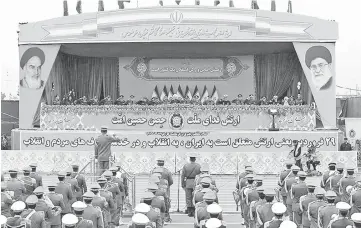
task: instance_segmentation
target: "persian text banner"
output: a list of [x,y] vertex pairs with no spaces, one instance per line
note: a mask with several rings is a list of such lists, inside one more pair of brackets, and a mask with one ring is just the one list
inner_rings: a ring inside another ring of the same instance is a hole
[[[266,150],[272,152],[282,152],[292,150],[292,140],[299,140],[304,147],[309,147],[313,142],[319,150],[328,151],[337,150],[338,146],[338,134],[336,131],[318,132],[294,132],[286,131],[282,132],[254,131],[245,132],[231,131],[224,132],[216,131],[195,131],[191,132],[177,131],[158,131],[145,132],[139,131],[120,131],[116,133],[122,141],[113,144],[113,151],[135,151],[158,152],[173,151],[186,152],[190,151],[195,152],[219,151],[226,152],[254,152]],[[21,150],[52,150],[75,151],[85,151],[94,149],[95,140],[100,133],[92,131],[20,131]]]
[[283,130],[300,130],[309,131],[315,128],[316,115],[314,110],[307,106],[244,106],[240,105],[224,106],[212,106],[190,105],[185,104],[183,105],[167,105],[145,106],[138,105],[130,106],[52,106],[46,105],[42,106],[41,117],[41,128],[44,130],[61,130],[65,129],[72,130],[100,130],[101,125],[106,125],[112,130],[212,130],[216,129],[225,130],[243,130],[266,129],[270,128],[272,123],[271,117],[268,113],[268,109],[278,109],[280,114],[275,119],[277,127]]

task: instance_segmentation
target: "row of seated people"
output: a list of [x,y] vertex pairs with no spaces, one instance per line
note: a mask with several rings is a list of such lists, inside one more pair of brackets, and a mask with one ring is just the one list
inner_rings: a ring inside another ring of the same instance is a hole
[[103,99],[99,101],[97,95],[88,100],[86,96],[84,96],[76,100],[73,95],[68,96],[64,97],[62,101],[60,100],[59,96],[56,96],[53,102],[53,105],[135,105],[153,105],[176,104],[184,104],[207,105],[283,105],[287,106],[292,105],[304,105],[305,103],[299,93],[296,99],[294,99],[293,96],[280,99],[275,95],[271,100],[267,100],[267,98],[263,96],[260,100],[256,100],[253,94],[250,95],[244,100],[242,94],[239,94],[234,100],[229,100],[227,95],[224,95],[222,98],[218,99],[213,98],[210,96],[202,100],[196,95],[192,98],[188,97],[184,98],[178,95],[167,97],[160,99],[156,97],[149,99],[145,97],[140,100],[135,100],[132,94],[127,101],[122,94],[114,102],[109,95]]

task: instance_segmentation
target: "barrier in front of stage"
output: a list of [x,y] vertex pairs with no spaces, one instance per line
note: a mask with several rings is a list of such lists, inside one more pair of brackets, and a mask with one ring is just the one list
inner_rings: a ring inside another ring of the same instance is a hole
[[[246,164],[251,164],[254,168],[256,173],[263,174],[277,174],[284,169],[284,163],[287,158],[289,151],[279,152],[273,152],[269,151],[267,152],[198,152],[199,158],[197,159],[200,164],[209,163],[211,174],[236,174],[243,171]],[[41,151],[19,150],[7,150],[2,152],[1,170],[8,170],[14,167],[22,168],[34,162],[38,163],[38,170],[46,172],[55,172],[67,169],[71,164],[76,163],[83,167],[89,162],[93,155],[93,151]],[[186,153],[182,152],[130,152],[114,152],[116,162],[120,162],[122,166],[127,172],[136,174],[147,173],[156,165],[156,160],[159,155],[165,157],[165,166],[173,173],[181,169],[188,159]],[[332,161],[345,164],[347,166],[357,167],[357,151],[320,151],[320,157],[321,165],[317,168],[321,171],[327,170],[327,164]],[[89,167],[85,172],[91,172]]]

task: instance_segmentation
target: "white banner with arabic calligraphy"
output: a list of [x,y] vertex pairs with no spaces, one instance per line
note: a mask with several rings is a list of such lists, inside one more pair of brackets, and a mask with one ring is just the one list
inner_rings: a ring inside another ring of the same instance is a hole
[[[158,152],[175,151],[184,152],[193,151],[206,152],[210,151],[249,152],[254,152],[266,150],[272,152],[283,152],[292,150],[292,140],[299,140],[302,145],[307,149],[313,142],[319,150],[326,151],[338,150],[338,135],[337,131],[310,132],[292,132],[286,131],[277,133],[265,131],[228,131],[224,132],[216,131],[194,131],[190,132],[180,131],[158,131],[145,132],[143,131],[119,131],[117,132],[108,132],[111,134],[116,133],[121,140],[119,143],[113,143],[113,151],[135,151]],[[27,131],[20,131],[20,150],[47,150],[70,151],[85,151],[94,149],[95,140],[99,133],[90,131]]]
[[302,130],[306,131],[313,130],[315,126],[315,111],[308,106],[245,106],[239,105],[225,106],[221,105],[215,106],[187,105],[125,106],[67,106],[43,105],[41,113],[41,128],[44,130],[100,130],[101,125],[105,125],[114,130],[212,130],[216,129],[229,130],[243,130],[266,129],[270,128],[272,123],[271,117],[268,113],[269,108],[277,108],[281,114],[275,118],[277,128],[284,130]]

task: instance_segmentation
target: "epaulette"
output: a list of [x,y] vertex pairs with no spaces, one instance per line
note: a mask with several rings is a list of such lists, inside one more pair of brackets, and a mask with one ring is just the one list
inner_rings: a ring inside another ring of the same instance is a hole
[[101,208],[98,206],[94,206],[94,208],[100,211],[101,212],[102,212]]

